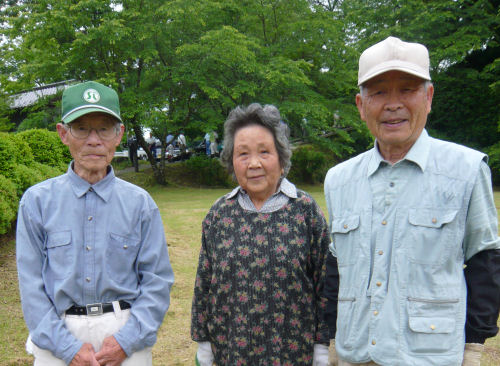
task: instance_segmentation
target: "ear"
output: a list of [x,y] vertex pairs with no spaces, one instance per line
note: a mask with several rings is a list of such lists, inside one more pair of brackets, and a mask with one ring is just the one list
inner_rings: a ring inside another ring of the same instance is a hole
[[433,84],[432,83],[428,85],[428,86],[426,94],[427,106],[427,113],[430,113],[431,111],[431,107],[433,98],[434,90]]
[[115,142],[115,146],[119,146],[119,144],[120,144],[125,131],[125,126],[122,124],[120,124],[120,131],[117,137],[116,144]]
[[356,96],[355,100],[356,104],[357,107],[360,115],[360,118],[364,121],[365,121],[365,117],[363,107],[363,98],[359,92]]
[[69,146],[68,137],[69,130],[67,129],[63,123],[58,123],[56,126],[57,131],[60,138],[63,143],[64,144],[68,146]]

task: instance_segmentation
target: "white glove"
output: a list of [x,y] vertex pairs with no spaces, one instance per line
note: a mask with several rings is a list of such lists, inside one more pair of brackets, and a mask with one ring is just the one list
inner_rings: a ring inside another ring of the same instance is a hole
[[313,361],[313,366],[328,366],[328,355],[329,349],[328,351],[328,346],[321,344],[315,344],[314,346]]
[[335,344],[335,339],[331,339],[330,341],[329,352],[329,366],[337,366],[338,364],[338,358],[336,353]]
[[480,362],[482,353],[484,346],[483,344],[473,343],[466,343],[465,346],[463,359],[462,366],[480,366]]
[[212,351],[210,342],[198,342],[198,347],[196,357],[197,363],[201,366],[211,366],[213,365],[214,357]]

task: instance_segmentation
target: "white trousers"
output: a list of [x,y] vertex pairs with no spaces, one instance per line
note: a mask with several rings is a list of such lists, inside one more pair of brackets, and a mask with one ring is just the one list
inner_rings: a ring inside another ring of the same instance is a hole
[[[114,304],[115,311],[96,316],[80,315],[64,315],[63,317],[67,328],[71,333],[76,338],[85,343],[91,343],[96,353],[100,350],[104,339],[116,333],[126,322],[130,315],[130,309],[121,310],[117,302]],[[57,358],[49,351],[38,347],[32,342],[29,336],[25,347],[29,353],[33,354],[35,359],[34,366],[67,366],[63,360]],[[152,347],[148,347],[138,352],[134,353],[123,362],[121,366],[152,366]]]

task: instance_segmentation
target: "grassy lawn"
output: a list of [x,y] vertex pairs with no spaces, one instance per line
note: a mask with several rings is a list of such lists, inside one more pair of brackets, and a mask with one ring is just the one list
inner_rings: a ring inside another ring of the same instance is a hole
[[[228,189],[164,188],[155,187],[149,190],[159,207],[163,218],[170,256],[176,279],[172,292],[171,305],[158,335],[158,341],[153,350],[155,366],[174,365],[192,365],[196,347],[190,338],[190,311],[194,280],[197,264],[201,233],[201,222],[210,207],[216,199],[228,191]],[[22,316],[17,285],[17,274],[15,266],[15,244],[13,238],[2,238],[0,242],[0,272],[2,276],[0,287],[0,365],[31,365],[33,361],[24,351],[24,343],[28,333]],[[486,349],[481,362],[482,366],[498,366],[500,358],[500,335],[486,342]],[[321,185],[312,187],[301,187],[312,194],[326,213],[325,202]],[[500,191],[495,193],[496,210],[500,209]]]

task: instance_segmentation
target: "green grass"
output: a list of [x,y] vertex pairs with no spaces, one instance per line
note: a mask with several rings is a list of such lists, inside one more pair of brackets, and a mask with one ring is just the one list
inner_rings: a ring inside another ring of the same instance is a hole
[[[154,365],[160,366],[179,365],[193,365],[193,357],[197,347],[191,340],[189,331],[191,302],[201,236],[201,222],[210,207],[217,198],[228,192],[228,189],[208,189],[160,187],[154,186],[148,189],[160,208],[168,241],[170,258],[176,276],[171,298],[171,306],[159,331],[157,343],[153,349]],[[23,320],[19,299],[15,261],[15,244],[13,238],[4,237],[0,242],[0,271],[2,278],[0,285],[0,365],[32,365],[32,358],[24,352],[24,345],[28,332]],[[497,366],[500,358],[500,335],[487,341],[485,351],[481,362],[481,366]],[[322,186],[306,186],[301,188],[311,193],[326,213],[326,209]],[[500,206],[500,192],[495,192],[495,202],[498,210]],[[143,182],[151,182],[140,174],[137,179]]]

